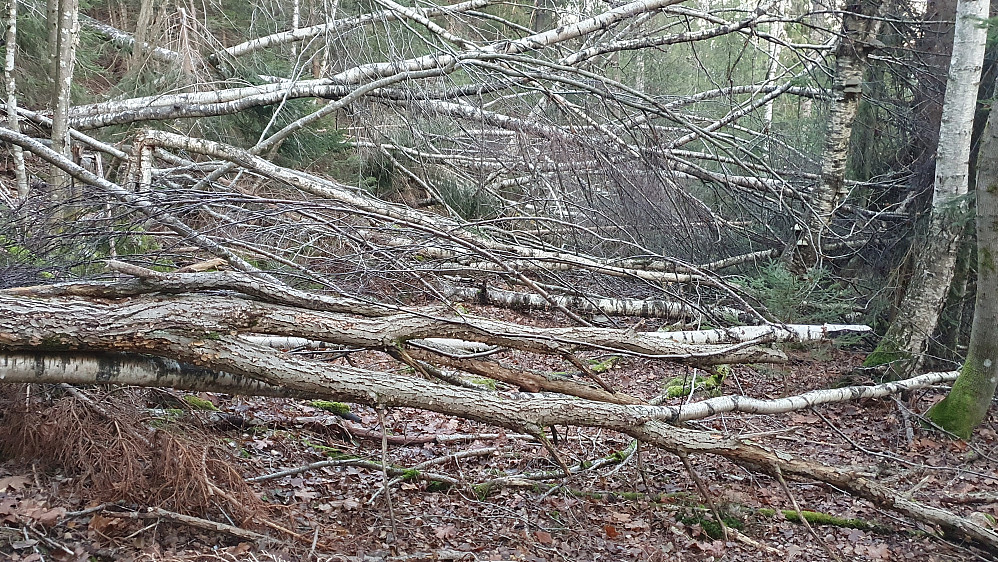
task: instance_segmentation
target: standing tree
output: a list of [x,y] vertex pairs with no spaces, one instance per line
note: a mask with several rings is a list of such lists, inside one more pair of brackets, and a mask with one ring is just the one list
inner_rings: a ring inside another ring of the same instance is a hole
[[983,420],[994,396],[998,379],[998,339],[994,336],[998,328],[998,271],[995,260],[998,256],[998,111],[992,110],[981,142],[977,165],[976,220],[978,251],[978,265],[976,303],[969,350],[960,375],[947,397],[929,410],[929,418],[936,424],[962,438],[969,438],[973,431]]
[[821,260],[823,235],[832,220],[836,206],[845,201],[848,195],[848,189],[845,182],[847,160],[850,150],[850,140],[863,92],[863,79],[869,53],[878,46],[877,36],[889,3],[882,1],[850,2],[846,7],[842,22],[842,35],[836,48],[835,65],[834,99],[831,106],[821,167],[820,183],[811,196],[812,213],[809,228],[812,242],[802,247],[802,256],[806,266],[814,267]]
[[986,41],[986,27],[981,25],[988,15],[989,4],[988,0],[962,0],[957,5],[955,34],[936,155],[935,181],[928,228],[924,244],[918,244],[911,282],[897,315],[887,333],[866,362],[867,367],[894,362],[892,369],[895,373],[916,368],[921,362],[926,342],[936,327],[946,294],[952,280],[956,261],[959,233],[967,211],[966,198],[968,187],[971,138]]

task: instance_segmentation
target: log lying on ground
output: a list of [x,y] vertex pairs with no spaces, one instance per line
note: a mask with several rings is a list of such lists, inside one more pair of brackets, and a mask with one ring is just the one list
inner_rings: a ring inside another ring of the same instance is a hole
[[[682,343],[672,334],[664,332],[641,332],[604,328],[536,328],[471,316],[433,315],[441,311],[418,312],[398,309],[394,314],[372,318],[322,310],[312,310],[212,295],[182,296],[167,300],[140,296],[118,303],[97,305],[79,297],[49,297],[48,304],[78,309],[81,305],[101,306],[102,310],[92,320],[109,326],[119,322],[122,329],[136,318],[185,317],[198,324],[202,334],[250,333],[287,337],[298,337],[339,345],[378,349],[394,348],[408,341],[435,337],[454,338],[537,353],[565,356],[580,350],[592,350],[673,360],[698,365],[750,362],[769,362],[786,360],[781,351],[755,345],[777,340],[765,336],[741,342],[714,344]],[[25,296],[37,296],[59,292],[60,288],[42,286],[12,289],[0,294],[0,309],[30,313],[30,307],[24,307]],[[77,284],[61,287],[70,293],[95,293]],[[274,285],[270,294],[280,289]],[[179,275],[210,275],[206,274],[174,274]]]
[[443,294],[452,299],[489,305],[495,305],[516,310],[550,310],[552,301],[558,302],[562,306],[579,312],[612,316],[627,316],[673,320],[702,320],[706,314],[719,318],[738,318],[745,313],[737,309],[727,307],[707,306],[701,307],[682,302],[653,299],[642,300],[638,299],[551,295],[547,300],[535,294],[512,291],[490,287],[461,287],[453,285],[444,289]]
[[[575,425],[617,431],[676,454],[703,453],[717,454],[765,473],[818,480],[931,525],[937,525],[947,533],[976,542],[989,550],[998,549],[998,534],[966,518],[907,499],[853,470],[840,469],[806,461],[752,442],[709,431],[694,431],[655,420],[658,411],[654,406],[612,404],[552,394],[513,396],[440,384],[412,376],[380,372],[328,363],[288,354],[242,340],[228,330],[212,332],[205,325],[254,325],[267,321],[267,311],[237,307],[222,312],[213,308],[222,302],[203,302],[194,313],[191,301],[171,308],[170,301],[188,301],[180,296],[163,300],[139,299],[107,305],[78,298],[17,298],[5,295],[0,300],[0,351],[13,352],[56,350],[109,351],[150,354],[195,364],[210,370],[231,373],[307,394],[381,407],[412,407],[475,420],[521,432],[537,434],[549,425]],[[313,312],[286,310],[288,321]],[[208,323],[200,315],[215,317]]]
[[[334,399],[337,395],[327,392],[309,393],[269,384],[253,378],[200,367],[167,358],[150,355],[114,353],[84,353],[76,352],[50,353],[0,352],[0,383],[37,383],[48,384],[65,383],[77,385],[114,384],[147,387],[161,387],[202,392],[212,392],[236,395],[307,399]],[[817,390],[794,396],[765,400],[739,396],[722,396],[679,406],[649,406],[641,410],[640,416],[670,423],[706,419],[718,414],[732,412],[759,414],[772,414],[792,412],[823,404],[884,397],[954,381],[959,371],[928,373],[903,380],[872,386],[854,386],[842,388]],[[620,393],[612,394],[599,390],[603,394],[594,393],[594,401],[616,404],[641,404],[647,406],[646,402]],[[538,376],[520,372],[521,377]],[[569,393],[544,389],[559,394]],[[502,367],[512,374],[513,369]]]

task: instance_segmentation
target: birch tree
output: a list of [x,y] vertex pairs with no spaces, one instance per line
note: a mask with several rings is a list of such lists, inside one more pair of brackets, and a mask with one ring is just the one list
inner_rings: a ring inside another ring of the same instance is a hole
[[810,242],[802,248],[805,265],[811,267],[817,265],[821,258],[823,238],[827,234],[837,206],[846,200],[848,192],[845,181],[847,160],[849,153],[851,135],[863,92],[864,72],[866,68],[868,54],[874,50],[879,42],[877,38],[889,2],[857,2],[847,4],[842,20],[842,30],[835,53],[835,72],[834,93],[825,138],[824,152],[822,158],[820,183],[812,194],[811,204],[813,211],[809,225]]
[[945,399],[929,410],[929,418],[944,429],[964,439],[969,439],[973,431],[983,420],[993,400],[998,380],[998,342],[995,337],[998,326],[998,270],[994,259],[998,254],[998,113],[992,108],[981,142],[977,165],[976,218],[978,263],[976,300],[970,345],[960,376]]
[[[5,38],[6,51],[4,71],[6,99],[7,126],[16,132],[20,131],[19,119],[17,113],[17,97],[16,80],[14,76],[16,51],[17,51],[17,0],[9,0],[7,16],[7,30]],[[28,195],[28,184],[23,151],[20,146],[13,146],[12,152],[16,182],[16,192],[19,199],[24,200]]]
[[[813,77],[829,71],[826,58],[836,44],[796,27],[810,15],[753,3],[718,7],[675,0],[642,0],[610,5],[537,1],[538,13],[482,0],[435,6],[379,0],[376,7],[337,4],[320,19],[302,18],[300,2],[274,32],[229,36],[224,44],[203,43],[197,55],[211,65],[211,81],[139,95],[117,89],[70,108],[62,96],[52,118],[31,110],[20,115],[115,163],[108,174],[73,161],[59,142],[50,147],[31,135],[0,127],[0,139],[33,154],[85,190],[79,219],[53,230],[69,243],[94,248],[84,263],[57,272],[34,237],[22,239],[28,274],[1,278],[0,298],[0,378],[7,382],[136,384],[271,396],[333,399],[373,406],[418,408],[511,429],[546,443],[545,426],[567,424],[618,432],[685,458],[688,453],[720,455],[758,472],[820,481],[988,548],[998,545],[995,533],[969,518],[913,501],[855,470],[795,457],[719,431],[686,428],[679,423],[724,412],[771,413],[894,394],[953,381],[956,373],[936,373],[883,385],[820,390],[775,400],[733,395],[673,407],[622,392],[590,362],[602,353],[701,368],[733,363],[786,361],[778,344],[824,341],[839,333],[867,334],[868,326],[849,323],[786,324],[747,295],[742,279],[717,273],[786,254],[792,225],[807,222],[815,185],[822,185],[821,147],[810,146],[802,129],[820,130],[818,118],[797,109],[799,99],[819,105],[831,96]],[[167,69],[190,71],[195,41],[167,46],[152,34],[135,37],[102,21],[88,23],[110,42],[145,54]],[[884,231],[884,213],[843,203],[835,194],[856,185],[837,172],[831,203],[862,245]],[[471,314],[458,301],[549,309],[557,325],[543,327]],[[383,356],[387,370],[341,365],[292,350],[362,351]],[[497,353],[560,364],[573,376],[527,368],[493,358]],[[633,56],[646,76],[639,82],[616,68]],[[760,55],[767,64],[739,64]],[[302,79],[308,67],[326,70]]]
[[947,290],[953,277],[960,226],[965,218],[967,207],[965,199],[968,191],[970,143],[984,54],[987,30],[982,24],[988,15],[989,1],[970,0],[958,2],[952,57],[948,77],[936,158],[934,192],[924,242],[916,245],[915,263],[909,288],[888,331],[876,349],[867,359],[867,367],[898,361],[897,370],[910,369],[920,364],[927,340],[935,329]]
[[[51,30],[56,29],[55,42],[50,45],[55,85],[52,95],[53,118],[52,125],[52,143],[55,150],[65,156],[71,156],[71,144],[69,132],[69,116],[74,72],[76,61],[76,49],[79,38],[79,0],[56,0],[56,10],[49,9],[48,17],[55,18],[55,22],[49,22],[50,41],[53,37]],[[72,181],[59,167],[52,166],[48,179],[55,201],[74,199]]]

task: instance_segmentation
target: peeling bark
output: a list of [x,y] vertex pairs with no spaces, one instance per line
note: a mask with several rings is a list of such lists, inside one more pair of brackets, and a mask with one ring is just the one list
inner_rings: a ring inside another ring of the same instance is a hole
[[820,183],[813,192],[811,204],[813,211],[809,225],[811,240],[801,251],[806,267],[814,267],[821,259],[823,233],[828,227],[838,205],[845,201],[849,193],[844,180],[852,130],[863,94],[863,79],[867,63],[867,56],[873,49],[888,3],[880,0],[871,2],[855,2],[847,4],[842,23],[842,32],[835,56],[835,81],[833,87],[834,95],[826,132]]
[[988,16],[989,2],[985,0],[959,0],[957,7],[957,19],[953,51],[945,98],[939,144],[937,149],[935,183],[927,233],[923,244],[917,244],[914,269],[909,287],[899,308],[898,314],[877,349],[867,360],[867,366],[897,361],[900,365],[894,370],[910,370],[920,365],[926,341],[934,331],[954,273],[959,235],[967,209],[964,197],[968,191],[970,143],[985,48],[987,30],[979,24]]
[[[152,354],[256,380],[291,391],[382,407],[412,407],[462,417],[533,434],[550,425],[578,425],[618,431],[676,454],[702,453],[717,454],[762,472],[820,480],[885,507],[937,526],[955,536],[972,540],[989,548],[998,547],[998,535],[975,522],[904,498],[856,471],[823,466],[744,440],[708,431],[696,431],[656,421],[669,410],[654,406],[612,404],[551,393],[536,395],[507,395],[439,384],[416,377],[377,372],[293,356],[245,341],[228,331],[212,332],[213,326],[258,328],[271,322],[278,311],[261,308],[259,304],[220,311],[218,302],[202,301],[195,314],[183,297],[156,300],[136,298],[110,304],[68,297],[16,297],[5,294],[0,299],[0,351],[13,352],[71,349]],[[315,311],[280,312],[301,331],[312,319],[301,316]]]

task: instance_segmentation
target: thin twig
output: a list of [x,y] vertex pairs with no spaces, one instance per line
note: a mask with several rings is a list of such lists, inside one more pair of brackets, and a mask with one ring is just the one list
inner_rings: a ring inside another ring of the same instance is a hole
[[778,465],[774,465],[773,467],[777,479],[787,495],[800,521],[815,539],[829,555],[830,557],[838,562],[841,562],[841,557],[835,552],[831,548],[817,533],[807,520],[795,497],[786,482]]
[[693,480],[700,493],[709,507],[721,529],[725,540],[729,539],[728,527],[721,516],[717,508],[707,487],[695,470],[688,458],[687,454],[683,451],[679,451],[677,454],[682,461],[687,471]]
[[382,442],[382,465],[383,487],[389,511],[390,521],[393,533],[393,539],[397,541],[399,537],[389,483],[387,459],[387,454],[388,448],[386,418],[383,406],[379,407],[377,411],[383,437]]
[[104,510],[104,515],[117,518],[136,519],[149,519],[160,518],[202,529],[228,534],[239,538],[256,541],[264,539],[265,535],[230,525],[192,516],[182,514],[155,507],[150,507],[143,511],[120,512]]

